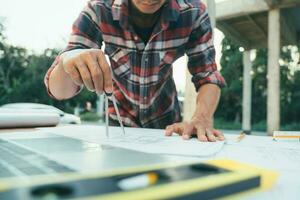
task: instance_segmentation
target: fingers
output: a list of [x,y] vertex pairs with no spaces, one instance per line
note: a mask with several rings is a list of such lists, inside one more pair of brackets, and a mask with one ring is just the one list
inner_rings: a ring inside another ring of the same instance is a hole
[[93,83],[90,71],[89,70],[87,65],[81,60],[77,60],[75,64],[75,65],[81,76],[81,80],[82,79],[84,84],[89,91],[95,91],[94,83]]
[[86,61],[89,69],[94,86],[95,89],[97,94],[101,94],[103,91],[103,74],[101,69],[97,61],[97,57],[95,54],[94,56],[90,54],[86,56],[88,57],[87,58]]
[[182,139],[186,140],[190,139],[195,132],[196,132],[198,140],[202,142],[211,142],[222,141],[225,139],[223,133],[218,130],[214,129],[204,128],[202,126],[198,126],[196,127],[191,123],[186,122],[182,122],[180,123],[175,123],[166,127],[165,131],[165,135],[168,136],[172,136],[173,133],[176,133],[182,136]]
[[78,72],[77,68],[73,67],[71,67],[67,70],[66,71],[70,76],[73,81],[76,85],[80,86],[84,83],[83,82],[80,75],[79,70]]
[[172,136],[173,133],[176,133],[182,136],[183,139],[186,140],[190,139],[194,128],[192,124],[184,122],[180,122],[182,123],[175,123],[166,127],[165,134],[167,136]]
[[104,78],[104,86],[103,86],[105,91],[109,93],[111,93],[113,90],[113,84],[111,72],[110,68],[106,60],[105,55],[101,52],[103,51],[99,51],[98,55],[97,56],[97,61],[103,74]]
[[222,141],[226,139],[225,138],[223,134],[219,130],[206,128],[205,129],[201,128],[199,129],[198,127],[197,135],[199,140],[205,142],[209,141],[210,142]]
[[208,138],[206,136],[206,132],[204,128],[202,127],[197,127],[197,137],[199,141],[206,142],[208,141]]
[[76,50],[64,53],[63,59],[63,65],[64,69],[69,75],[73,81],[76,85],[80,85],[84,84],[89,91],[95,91],[100,95],[104,90],[109,93],[112,93],[113,89],[113,84],[111,72],[110,68],[107,62],[104,54],[101,50],[97,49],[89,49],[87,50]]
[[165,131],[165,135],[168,136],[172,136],[173,133],[176,133],[180,135],[182,134],[181,128],[181,124],[180,126],[181,123],[174,123],[174,124],[167,126]]
[[216,142],[217,140],[217,139],[214,135],[212,131],[210,129],[206,129],[206,134],[208,141],[212,142]]
[[192,124],[188,123],[186,123],[183,130],[182,134],[182,138],[185,140],[186,140],[190,139],[193,133],[194,128]]
[[166,127],[165,132],[165,136],[172,136],[172,135],[174,131],[174,124],[172,125],[170,125]]
[[225,139],[225,138],[222,132],[218,130],[214,129],[213,128],[213,133],[217,138],[219,141],[224,141]]

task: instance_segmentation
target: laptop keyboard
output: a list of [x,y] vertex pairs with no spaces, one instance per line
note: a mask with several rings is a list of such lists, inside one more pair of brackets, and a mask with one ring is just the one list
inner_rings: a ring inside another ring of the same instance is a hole
[[0,178],[5,178],[19,176],[28,176],[37,175],[54,174],[59,173],[74,172],[75,170],[69,168],[52,160],[49,159],[41,154],[35,152],[9,141],[4,140],[0,138]]

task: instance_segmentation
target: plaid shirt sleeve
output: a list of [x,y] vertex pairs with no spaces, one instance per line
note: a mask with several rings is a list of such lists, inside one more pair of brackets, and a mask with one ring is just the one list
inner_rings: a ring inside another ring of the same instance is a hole
[[[100,49],[102,44],[102,35],[99,26],[99,17],[96,13],[96,9],[100,9],[95,6],[96,2],[92,0],[88,2],[88,3],[74,23],[72,29],[72,31],[67,47],[59,53],[55,60],[51,66],[48,70],[45,76],[44,81],[48,94],[53,98],[55,98],[51,93],[49,89],[49,78],[51,73],[55,67],[59,64],[61,55],[65,52],[77,49],[88,49],[95,48]],[[79,93],[82,87],[78,87],[77,95]]]
[[195,86],[197,92],[201,86],[208,83],[216,84],[221,88],[225,86],[225,80],[217,69],[217,66],[215,60],[215,49],[213,43],[213,33],[210,21],[205,5],[202,3],[200,3],[200,8],[195,21],[194,26],[187,45],[187,49],[186,53],[187,53],[189,59],[188,64],[188,69],[192,76],[192,81]]

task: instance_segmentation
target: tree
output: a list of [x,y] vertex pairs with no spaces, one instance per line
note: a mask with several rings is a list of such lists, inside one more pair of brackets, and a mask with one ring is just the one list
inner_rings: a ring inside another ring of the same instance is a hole
[[280,98],[281,102],[281,120],[282,124],[295,123],[299,122],[300,102],[300,85],[299,87],[300,79],[300,71],[295,68],[295,61],[292,55],[299,53],[299,49],[295,47],[291,46],[287,46],[282,49],[281,58],[281,94]]
[[266,80],[267,72],[267,50],[265,49],[258,49],[256,52],[256,57],[252,64],[252,72],[253,70],[252,79],[252,105],[251,120],[252,124],[258,123],[264,121],[265,123],[266,119],[266,114],[267,92],[267,78]]
[[222,88],[222,93],[220,101],[221,102],[216,112],[216,118],[220,118],[227,121],[231,121],[240,122],[241,118],[242,110],[242,71],[243,67],[242,60],[242,54],[239,50],[239,46],[234,44],[230,39],[224,38],[222,42],[222,52],[221,65],[222,67],[221,72],[224,77],[226,81],[227,86],[223,89]]
[[23,84],[20,80],[21,77],[25,70],[28,65],[28,57],[27,50],[23,48],[17,47],[12,46],[7,44],[4,37],[2,36],[0,43],[0,99],[0,104],[13,101],[14,96],[12,94],[16,88],[18,88]]
[[44,77],[48,69],[60,51],[59,49],[47,49],[41,54],[36,54],[25,49],[8,44],[4,35],[4,28],[0,21],[0,105],[8,103],[19,102],[28,102],[41,103],[53,105],[65,111],[72,112],[74,107],[78,105],[83,107],[88,100],[95,105],[98,96],[84,89],[80,94],[70,100],[60,101],[55,100],[49,97],[44,86]]
[[[49,96],[44,85],[44,77],[48,69],[52,64],[55,58],[61,50],[55,49],[47,49],[41,54],[34,54],[29,56],[28,61],[28,65],[27,69],[24,73],[24,75],[22,79],[23,85],[14,92],[18,94],[16,96],[21,98],[15,100],[22,101],[40,103],[48,104],[53,105],[65,111],[73,112],[74,107],[78,106],[84,106],[85,102],[90,101],[95,105],[97,98],[95,94],[83,89],[79,95],[69,100],[59,101],[49,97]],[[28,81],[28,77],[32,77],[29,79]]]
[[[221,119],[231,122],[241,122],[242,106],[242,96],[243,72],[242,54],[239,50],[239,46],[235,44],[227,38],[223,38],[222,45],[221,72],[227,82],[227,86],[222,91],[221,99],[215,117]],[[294,46],[286,46],[281,49],[280,67],[281,85],[280,95],[281,111],[281,123],[283,126],[290,123],[295,123],[299,122],[300,102],[300,71],[295,70],[295,59],[293,55],[299,54],[299,49]],[[256,57],[252,64],[252,114],[251,118],[253,124],[260,123],[265,123],[266,119],[267,83],[267,59],[268,53],[267,49],[263,48],[261,49],[257,49],[256,53]]]

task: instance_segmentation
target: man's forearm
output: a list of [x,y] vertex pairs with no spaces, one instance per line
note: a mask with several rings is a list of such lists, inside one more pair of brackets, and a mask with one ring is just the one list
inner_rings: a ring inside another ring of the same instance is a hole
[[217,107],[219,102],[220,96],[220,89],[217,85],[213,84],[206,84],[202,86],[201,86],[198,92],[197,98],[197,102],[196,109],[194,113],[193,118],[201,118],[203,117],[208,118],[212,118]]
[[59,63],[53,70],[50,75],[49,80],[49,89],[51,93],[55,98],[59,100],[68,99],[74,96],[78,90],[78,86],[73,82],[69,75],[65,72],[63,68],[62,63]]

